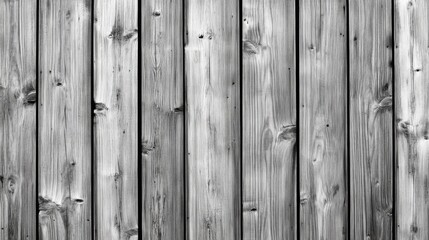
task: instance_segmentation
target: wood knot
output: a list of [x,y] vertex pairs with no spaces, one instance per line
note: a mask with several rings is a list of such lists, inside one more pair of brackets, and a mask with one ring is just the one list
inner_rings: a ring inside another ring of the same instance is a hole
[[95,115],[105,115],[105,112],[109,110],[108,109],[107,106],[103,103],[95,103],[95,106],[94,111]]
[[25,95],[23,102],[24,105],[31,105],[36,103],[37,99],[37,94],[35,90],[29,92],[28,91]]
[[261,47],[261,45],[260,44],[250,40],[244,40],[243,43],[242,47],[243,49],[243,53],[250,55],[254,55],[259,54]]
[[379,102],[375,104],[374,110],[376,113],[379,112],[381,113],[382,112],[391,110],[392,106],[392,102],[393,100],[391,95],[390,95],[388,96],[387,96],[378,101]]
[[11,175],[10,177],[9,175],[7,187],[9,193],[14,194],[16,190],[17,186],[18,178],[16,175]]
[[148,142],[149,141],[144,141],[142,145],[142,153],[146,155],[147,155],[151,152],[156,148],[155,143],[153,145]]
[[399,132],[400,132],[406,135],[407,137],[410,133],[412,125],[407,121],[400,121],[398,124],[397,128]]
[[296,125],[286,125],[288,126],[283,126],[280,130],[277,137],[279,141],[291,140],[295,140],[296,138]]

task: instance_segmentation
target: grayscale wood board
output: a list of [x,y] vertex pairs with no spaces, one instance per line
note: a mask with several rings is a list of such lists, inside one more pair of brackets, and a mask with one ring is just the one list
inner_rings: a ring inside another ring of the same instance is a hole
[[36,49],[34,45],[37,38],[36,33],[37,23],[36,0],[26,0],[22,1],[0,1],[0,228],[0,239],[25,239],[30,236],[36,236],[36,225],[37,209],[36,200],[37,196],[36,189],[36,121],[36,100],[37,96],[36,91]]
[[91,42],[92,6],[90,0],[39,0],[38,49],[38,183],[39,239],[89,239],[92,234],[92,220],[91,216],[92,196],[91,173],[91,126],[92,122],[91,103]]
[[428,1],[410,0],[183,0],[0,0],[0,240],[40,239],[89,240],[95,239],[262,240],[288,239],[429,239],[429,163],[428,74],[429,65]]
[[296,114],[296,47],[295,0],[275,0],[271,1],[245,0],[243,4],[243,15],[242,19],[243,27],[243,69],[242,82],[243,94],[242,98],[243,116],[243,159],[242,164],[243,178],[243,239],[294,239],[296,235],[297,222],[296,193],[297,188],[296,167]]
[[301,239],[347,239],[347,187],[345,174],[347,165],[347,84],[347,16],[345,0],[325,1],[301,0],[299,8],[299,133],[299,148],[300,214],[300,227]]
[[378,0],[372,1],[361,0],[349,2],[350,26],[349,39],[350,53],[349,58],[350,64],[349,99],[350,125],[349,129],[350,135],[350,239],[392,239],[393,220],[392,216],[393,206],[393,136],[392,108],[393,54],[392,47],[393,42],[392,15],[392,4],[390,0]]
[[94,126],[93,146],[94,156],[94,177],[95,197],[94,201],[95,211],[95,239],[130,240],[138,239],[138,134],[137,130],[138,118],[138,22],[137,17],[138,7],[137,0],[94,0],[94,27],[93,31],[94,49],[94,118],[93,122]]
[[142,159],[142,184],[140,188],[142,192],[142,239],[185,239],[184,204],[185,189],[184,180],[184,91],[183,50],[183,1],[151,0],[142,2],[141,11],[142,24],[141,49],[142,62],[139,64],[142,70],[141,87],[141,111],[142,127],[141,131]]
[[429,136],[429,100],[428,96],[429,90],[429,84],[427,72],[429,68],[429,37],[427,30],[429,26],[428,21],[429,3],[425,1],[404,1],[394,0],[395,13],[394,32],[395,48],[394,52],[395,62],[395,100],[396,158],[396,211],[395,220],[397,225],[396,230],[398,239],[429,239],[429,231],[427,227],[429,223]]

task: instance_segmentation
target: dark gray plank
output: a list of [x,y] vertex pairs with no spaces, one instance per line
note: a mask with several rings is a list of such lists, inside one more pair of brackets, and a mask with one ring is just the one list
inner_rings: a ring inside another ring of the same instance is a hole
[[138,129],[137,125],[138,115],[138,100],[137,96],[138,90],[138,33],[137,25],[138,0],[95,0],[94,9],[94,74],[94,144],[96,192],[95,202],[96,212],[95,239],[125,240],[138,238]]
[[346,146],[347,96],[347,72],[346,29],[347,21],[345,0],[320,1],[306,0],[300,0],[299,13],[299,64],[300,68],[299,77],[299,108],[300,170],[300,235],[301,239],[345,239],[347,235],[346,175],[345,175],[347,150]]
[[396,178],[396,194],[395,198],[396,208],[396,229],[398,239],[429,239],[429,162],[429,100],[428,96],[429,88],[428,74],[429,66],[429,37],[428,33],[429,23],[429,1],[413,1],[395,0],[394,4],[395,62],[395,95],[396,148],[397,153]]
[[11,1],[7,0],[0,0],[0,136],[0,239],[7,240],[34,239],[36,232],[36,139],[36,50],[36,0]]
[[393,182],[393,156],[392,97],[392,52],[392,5],[390,0],[376,0],[372,1],[359,0],[350,2],[349,8],[350,20],[350,36],[349,40],[350,52],[350,90],[349,94],[350,106],[350,222],[351,239],[392,239]]
[[184,138],[184,107],[183,84],[183,16],[182,1],[158,0],[142,1],[141,11],[142,17],[142,61],[141,65],[142,71],[142,103],[142,154],[143,158],[142,167],[142,184],[141,189],[143,198],[142,205],[142,225],[143,239],[184,239],[185,224],[184,205],[184,151],[185,147]]
[[39,93],[39,137],[38,141],[39,163],[39,239],[91,239],[92,230],[91,207],[91,82],[91,0],[41,0],[39,16]]
[[296,134],[296,109],[295,26],[295,0],[243,0],[243,7],[243,129],[243,239],[296,239],[296,185],[296,156],[295,152]]
[[239,44],[239,2],[228,0],[211,1],[187,0],[185,4],[186,12],[185,28],[187,39],[185,45],[186,107],[186,117],[187,193],[187,238],[192,240],[209,239],[241,239],[241,202],[240,193],[241,189],[240,162],[240,77]]

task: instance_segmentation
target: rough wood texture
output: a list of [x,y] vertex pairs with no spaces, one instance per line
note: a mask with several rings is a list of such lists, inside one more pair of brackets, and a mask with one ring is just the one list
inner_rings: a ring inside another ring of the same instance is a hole
[[239,48],[240,44],[239,33],[239,2],[227,0],[211,1],[187,0],[185,4],[186,12],[185,24],[186,28],[185,60],[186,82],[186,115],[187,195],[187,238],[192,240],[209,239],[241,239],[241,217],[240,134],[240,73]]
[[296,155],[295,151],[296,133],[296,109],[295,32],[295,0],[243,0],[243,7],[243,104],[243,239],[296,239]]
[[137,15],[138,7],[138,0],[95,0],[94,11],[94,100],[95,104],[94,115],[94,138],[96,193],[95,205],[96,209],[96,239],[138,239],[138,130],[137,126],[138,114],[138,75],[138,31],[137,27],[138,19]]
[[299,78],[299,106],[300,122],[299,126],[300,152],[300,235],[301,239],[346,239],[347,232],[346,179],[345,175],[347,151],[346,144],[347,139],[346,130],[347,88],[346,90],[347,76],[346,23],[346,0],[323,1],[300,0],[299,20],[299,41]]
[[351,239],[392,239],[393,178],[393,158],[392,95],[392,33],[392,9],[390,0],[377,0],[371,1],[359,0],[350,2],[350,36],[349,40],[350,52],[350,90],[349,95],[350,109],[350,222]]
[[36,114],[36,34],[36,0],[12,1],[0,0],[0,229],[0,239],[7,240],[33,239],[36,234]]
[[142,15],[142,45],[142,97],[142,154],[143,158],[142,167],[142,184],[141,189],[143,197],[142,205],[142,225],[143,239],[184,239],[185,224],[184,205],[184,111],[183,80],[183,17],[182,1],[158,0],[142,1],[141,11]]
[[397,167],[396,213],[397,235],[398,239],[429,239],[429,162],[429,99],[428,95],[429,89],[428,73],[429,69],[429,48],[428,21],[429,3],[425,1],[413,1],[395,0],[395,38],[395,104]]
[[39,239],[91,239],[91,207],[91,72],[91,10],[91,0],[41,0],[39,16],[39,93],[39,137],[38,141],[39,163]]

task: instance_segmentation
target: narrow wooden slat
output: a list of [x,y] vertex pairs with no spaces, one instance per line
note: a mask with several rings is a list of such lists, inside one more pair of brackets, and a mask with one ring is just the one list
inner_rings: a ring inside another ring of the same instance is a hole
[[393,144],[392,139],[393,135],[392,120],[392,68],[393,64],[392,53],[392,5],[390,0],[377,0],[371,1],[359,0],[350,2],[349,8],[350,20],[350,36],[349,40],[350,52],[350,89],[349,94],[350,106],[350,222],[351,239],[392,239],[393,181]]
[[14,1],[0,0],[0,229],[0,239],[9,240],[20,240],[29,237],[33,240],[36,233],[36,112],[36,23],[36,5],[37,1],[33,0]]
[[187,195],[187,238],[192,240],[209,239],[241,239],[241,221],[240,130],[240,100],[239,21],[239,1],[231,0],[208,1],[194,0],[187,0],[185,4],[186,14],[185,72],[186,82],[186,117]]
[[137,24],[138,0],[96,0],[94,6],[94,100],[95,104],[94,115],[94,138],[96,193],[95,202],[96,232],[95,239],[138,239],[138,129],[137,125],[138,115],[138,75],[138,33]]
[[91,205],[91,78],[91,0],[41,0],[39,16],[39,93],[39,137],[38,141],[39,163],[39,239],[91,239]]
[[429,69],[429,37],[428,33],[429,23],[429,1],[415,1],[395,0],[394,4],[395,62],[395,101],[396,143],[397,156],[396,175],[397,179],[396,192],[396,230],[398,239],[429,239],[429,160],[429,99],[428,95],[429,89],[428,73]]
[[142,61],[141,65],[142,71],[142,116],[142,153],[143,158],[142,167],[142,184],[141,189],[143,198],[142,205],[142,225],[143,239],[184,239],[185,224],[184,205],[184,113],[183,78],[183,17],[182,1],[158,0],[142,1],[141,11],[142,17]]
[[299,77],[299,110],[300,168],[300,239],[345,239],[347,235],[347,222],[346,179],[345,175],[347,151],[346,143],[347,75],[347,64],[346,31],[347,17],[345,0],[321,1],[301,0],[299,8],[299,64],[300,68]]
[[295,0],[243,0],[243,7],[243,129],[243,239],[296,239],[296,151],[296,110],[295,27]]

